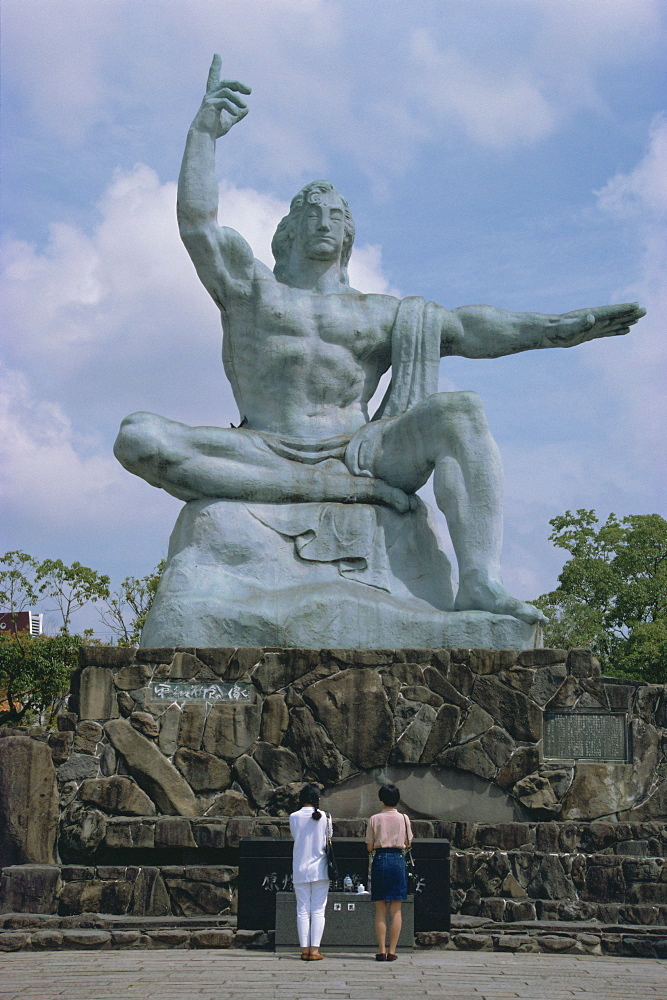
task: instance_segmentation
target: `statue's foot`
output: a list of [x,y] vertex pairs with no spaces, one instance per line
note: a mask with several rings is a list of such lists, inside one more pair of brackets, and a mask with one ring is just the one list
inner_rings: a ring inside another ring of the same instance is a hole
[[500,582],[487,577],[476,576],[472,575],[461,580],[454,605],[455,610],[478,610],[500,615],[509,615],[531,624],[544,623],[548,621],[547,617],[537,608],[510,595]]

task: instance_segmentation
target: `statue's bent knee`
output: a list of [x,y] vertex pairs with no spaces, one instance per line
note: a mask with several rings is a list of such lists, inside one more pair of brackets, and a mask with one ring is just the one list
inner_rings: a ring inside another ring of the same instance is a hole
[[427,399],[433,418],[442,422],[445,426],[449,427],[453,419],[464,418],[468,423],[477,424],[480,430],[486,428],[486,420],[480,396],[475,392],[471,391],[461,391],[434,394]]
[[481,412],[483,413],[483,408],[480,396],[475,392],[471,390],[463,390],[448,394],[452,399],[455,404],[460,411],[471,415],[475,415]]

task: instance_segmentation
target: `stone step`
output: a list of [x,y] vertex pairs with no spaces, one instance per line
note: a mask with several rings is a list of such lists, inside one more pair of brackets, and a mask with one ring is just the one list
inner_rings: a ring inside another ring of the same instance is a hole
[[[68,917],[21,913],[1,915],[0,920],[0,952],[63,950],[218,949],[243,948],[273,950],[274,932],[236,930],[234,918],[206,917],[136,917],[90,914]],[[596,921],[522,921],[502,923],[487,919],[463,916],[453,918],[451,932],[429,931],[417,933],[414,948],[472,951],[525,952],[560,954],[580,954],[667,958],[667,928],[617,923],[603,924]]]
[[481,918],[452,917],[451,932],[430,931],[417,933],[414,946],[425,949],[434,948],[446,950],[606,955],[657,958],[667,958],[667,928],[617,923],[604,924],[598,921],[585,921],[569,922],[542,920],[526,922],[499,923]]
[[[667,857],[667,824],[658,821],[626,823],[568,821],[485,823],[446,822],[412,819],[414,836],[421,839],[442,838],[449,840],[452,848],[497,848],[505,850],[525,849],[556,853],[578,853],[587,854],[610,853],[632,857]],[[99,845],[99,851],[189,850],[195,853],[199,849],[238,849],[240,839],[247,836],[289,838],[289,820],[284,817],[260,816],[208,817],[191,818],[179,816],[124,816],[108,818],[103,841]],[[366,827],[365,819],[334,819],[334,836],[364,838]]]
[[[577,924],[591,920],[604,924],[616,923],[646,926],[667,927],[667,904],[648,904],[622,905],[610,903],[593,903],[577,900],[516,900],[503,897],[483,897],[478,893],[474,898],[468,898],[461,907],[453,910],[452,920],[475,916],[501,924],[522,922],[531,923],[550,921],[561,926],[570,922]],[[456,895],[452,892],[452,903],[456,908]]]
[[0,920],[0,951],[144,949],[187,949],[272,948],[273,936],[263,931],[236,930],[236,923],[219,918],[117,918],[92,914],[82,915],[77,922],[71,918],[46,917],[42,915],[10,914]]
[[544,919],[579,919],[622,920],[634,923],[667,923],[667,861],[661,857],[631,857],[612,854],[577,854],[530,851],[524,848],[511,851],[492,849],[453,850],[450,855],[451,893],[452,911],[499,920]]
[[[451,904],[452,913],[506,922],[521,920],[594,920],[648,925],[667,924],[667,861],[661,857],[636,857],[611,854],[558,854],[521,849],[508,851],[477,848],[450,852]],[[237,865],[16,865],[0,870],[0,912],[41,912],[47,914],[79,914],[90,910],[110,915],[159,916],[182,913],[188,916],[210,915],[217,918],[236,912],[238,872]]]

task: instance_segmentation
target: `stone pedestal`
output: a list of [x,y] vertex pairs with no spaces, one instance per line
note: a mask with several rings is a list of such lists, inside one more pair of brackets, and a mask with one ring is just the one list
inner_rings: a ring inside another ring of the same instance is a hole
[[[170,647],[132,650],[82,649],[80,674],[73,679],[72,707],[81,719],[69,745],[56,733],[51,738],[61,788],[77,789],[64,808],[63,836],[79,851],[74,831],[84,823],[90,844],[103,842],[110,815],[145,816],[131,836],[147,837],[146,819],[152,811],[163,825],[180,817],[286,816],[293,806],[301,782],[312,779],[323,786],[326,805],[337,818],[356,819],[375,811],[378,783],[389,779],[400,785],[403,803],[415,818],[443,821],[502,823],[533,820],[657,820],[667,815],[666,688],[599,677],[599,665],[587,650],[377,649],[373,650]],[[610,714],[627,732],[627,756],[618,759],[548,758],[544,754],[543,729],[555,713],[597,729]],[[103,709],[108,717],[90,718]]]
[[184,506],[171,537],[167,563],[142,634],[141,646],[261,646],[374,649],[392,647],[530,649],[542,645],[540,629],[512,617],[477,611],[455,612],[451,566],[438,537],[436,522],[430,509],[420,500],[417,509],[403,515],[377,505],[332,503],[260,504],[225,501],[193,501]]
[[[398,784],[417,839],[452,841],[452,913],[498,921],[583,920],[653,924],[667,923],[667,729],[667,687],[600,677],[598,663],[587,650],[378,649],[374,650],[171,647],[132,650],[95,647],[80,650],[80,668],[73,678],[69,711],[59,719],[60,732],[0,730],[8,766],[0,793],[0,831],[15,830],[28,802],[39,831],[2,841],[0,910],[42,908],[62,918],[91,911],[158,918],[184,914],[224,918],[235,914],[238,851],[242,837],[273,837],[289,851],[288,817],[304,780],[316,780],[323,786],[323,803],[333,816],[335,837],[353,837],[362,850],[367,816],[376,811],[378,784],[390,780]],[[591,714],[594,733],[602,715],[622,716],[627,727],[627,757],[611,760],[545,758],[544,728],[555,714],[575,719],[574,734]],[[59,867],[19,865],[40,837],[55,837],[57,814],[43,811],[32,756],[59,789]]]

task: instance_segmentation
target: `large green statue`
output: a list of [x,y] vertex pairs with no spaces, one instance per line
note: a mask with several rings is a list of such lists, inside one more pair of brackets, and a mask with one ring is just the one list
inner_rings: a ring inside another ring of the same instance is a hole
[[[245,84],[220,80],[220,58],[213,58],[206,93],[188,134],[178,188],[178,228],[201,280],[221,311],[224,332],[223,361],[241,415],[238,428],[191,427],[148,413],[133,414],[122,423],[115,454],[127,469],[188,503],[172,537],[168,566],[142,640],[145,645],[451,646],[533,645],[542,612],[510,595],[501,584],[502,466],[477,394],[436,391],[440,356],[493,358],[539,348],[568,347],[597,338],[625,334],[644,312],[635,304],[579,310],[562,315],[512,313],[481,305],[448,310],[422,299],[363,293],[350,287],[347,272],[355,230],[346,200],[326,181],[314,181],[297,194],[273,238],[274,272],[259,262],[241,234],[217,224],[218,186],[215,177],[215,142],[248,114]],[[446,519],[458,563],[458,589],[453,595],[450,572],[424,505],[414,495],[432,476],[435,499]],[[382,375],[391,368],[392,382],[379,411],[371,418],[367,408]]]

